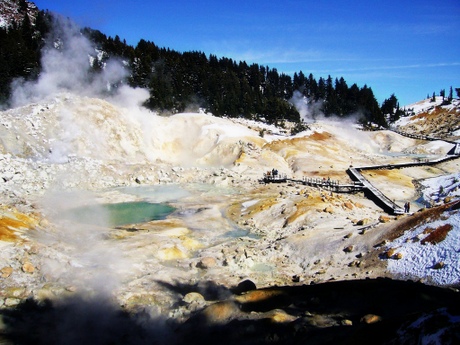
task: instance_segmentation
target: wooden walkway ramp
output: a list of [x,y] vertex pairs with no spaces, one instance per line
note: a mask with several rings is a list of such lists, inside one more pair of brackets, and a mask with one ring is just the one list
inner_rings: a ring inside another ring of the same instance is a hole
[[360,168],[356,168],[350,167],[347,171],[348,174],[353,181],[359,181],[365,188],[364,192],[368,198],[374,201],[378,205],[384,209],[387,213],[392,214],[404,214],[405,212],[404,208],[400,206],[386,196],[378,189],[369,182],[360,172]]
[[456,143],[454,147],[448,152],[448,155],[454,155],[459,156],[460,154],[460,143]]
[[[359,167],[355,168],[351,167],[347,169],[347,173],[353,181],[358,181],[363,184],[368,198],[372,199],[388,213],[393,214],[401,214],[405,213],[404,208],[400,206],[386,196],[366,179],[360,172],[364,170],[386,170],[399,169],[420,166],[429,166],[434,165],[454,159],[460,158],[458,154],[454,155],[449,155],[429,160],[421,160],[413,162],[395,164]],[[457,148],[460,145],[456,145]]]
[[398,134],[417,139],[434,141],[435,140],[441,140],[454,145],[447,155],[430,160],[426,159],[418,159],[412,162],[372,166],[356,167],[350,167],[347,172],[353,182],[352,184],[341,184],[337,181],[332,181],[328,179],[320,178],[309,178],[305,177],[301,180],[291,179],[284,174],[276,175],[265,174],[261,182],[266,183],[278,183],[291,182],[321,188],[335,192],[351,193],[356,192],[363,191],[368,198],[372,200],[389,214],[405,214],[404,208],[400,206],[386,196],[378,189],[369,182],[360,172],[364,170],[386,170],[406,168],[420,166],[434,165],[454,159],[460,158],[460,143],[426,136],[395,131]]

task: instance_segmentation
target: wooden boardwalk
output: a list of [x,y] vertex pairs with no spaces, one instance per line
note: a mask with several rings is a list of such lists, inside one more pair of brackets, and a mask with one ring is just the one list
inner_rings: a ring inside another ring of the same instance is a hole
[[258,181],[260,182],[267,183],[284,183],[288,181],[287,175],[285,174],[278,174],[264,173],[263,179]]
[[[458,154],[454,155],[449,155],[430,160],[421,160],[413,162],[395,164],[359,167],[355,168],[351,167],[347,169],[347,173],[353,181],[358,181],[363,184],[368,198],[373,200],[388,213],[393,214],[405,214],[404,208],[400,206],[386,196],[366,179],[360,172],[364,170],[386,170],[399,169],[420,166],[429,166],[434,165],[454,159],[460,158]],[[460,145],[456,145],[455,148],[459,146]]]
[[363,190],[364,186],[361,182],[357,182],[350,184],[340,184],[339,181],[327,179],[313,178],[309,178],[305,177],[301,180],[291,180],[291,181],[305,185],[311,186],[339,193],[353,193],[358,192]]
[[352,180],[361,182],[366,190],[364,192],[368,198],[374,200],[375,203],[384,209],[387,213],[392,214],[404,214],[405,212],[404,208],[400,206],[386,196],[378,189],[369,182],[360,172],[360,168],[355,168],[351,167],[346,171]]
[[399,169],[420,166],[434,165],[451,160],[456,159],[460,157],[460,143],[426,136],[395,131],[398,134],[417,139],[430,141],[441,140],[454,145],[447,155],[430,160],[426,159],[419,159],[415,161],[405,163],[358,167],[351,167],[346,171],[353,182],[352,184],[341,184],[337,181],[321,178],[309,178],[305,177],[301,180],[291,179],[286,176],[286,174],[274,175],[267,173],[261,181],[265,183],[275,183],[292,182],[324,189],[340,193],[351,193],[363,191],[368,198],[372,200],[389,214],[405,214],[404,208],[400,206],[386,196],[378,189],[369,182],[360,172],[364,170],[384,170]]
[[258,182],[263,183],[284,183],[289,182],[306,185],[327,190],[330,191],[340,193],[350,193],[359,192],[363,190],[364,186],[360,182],[356,182],[349,184],[340,184],[339,181],[317,178],[309,178],[305,177],[302,179],[294,179],[288,178],[286,174],[272,175],[264,174],[264,177]]
[[459,156],[460,154],[460,143],[456,143],[454,147],[448,152],[448,155],[454,155]]

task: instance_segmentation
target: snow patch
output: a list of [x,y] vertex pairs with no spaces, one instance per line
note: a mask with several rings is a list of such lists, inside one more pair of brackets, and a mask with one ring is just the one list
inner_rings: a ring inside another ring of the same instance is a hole
[[455,198],[460,196],[460,173],[453,173],[455,174],[450,174],[439,177],[429,179],[422,181],[423,190],[422,194],[423,200],[426,204],[436,204],[442,201],[447,197]]
[[[460,283],[460,267],[458,263],[460,262],[460,210],[447,211],[441,216],[439,220],[429,222],[410,231],[406,231],[403,235],[391,243],[387,248],[394,248],[397,252],[402,254],[402,260],[388,260],[388,270],[393,273],[411,279],[418,279],[423,278],[436,285],[451,285]],[[427,179],[422,182],[423,190],[423,199],[426,204],[436,204],[443,203],[446,197],[456,198],[460,197],[460,173],[456,173],[434,178]],[[451,225],[452,229],[448,233],[446,238],[438,244],[421,244],[421,241],[429,234],[424,234],[425,229],[430,228],[434,229],[447,224]],[[436,269],[435,265],[442,262],[444,267]]]
[[[397,252],[402,254],[402,259],[398,260],[389,259],[388,264],[388,270],[397,275],[410,279],[418,279],[422,278],[435,285],[451,285],[460,283],[460,268],[459,264],[460,260],[460,213],[458,210],[442,216],[449,217],[446,221],[441,219],[418,227],[411,231],[407,231],[400,237],[391,243],[388,247],[396,249]],[[427,227],[436,228],[445,224],[449,224],[453,227],[448,233],[446,238],[438,244],[421,244],[421,240],[428,235],[423,233]],[[443,263],[443,268],[436,268],[435,264]]]

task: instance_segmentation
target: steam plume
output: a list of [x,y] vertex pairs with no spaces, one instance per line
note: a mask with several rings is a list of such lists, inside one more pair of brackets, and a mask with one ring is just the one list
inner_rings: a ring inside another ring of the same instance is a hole
[[320,110],[322,105],[320,101],[315,102],[310,100],[306,97],[300,92],[296,90],[293,95],[290,101],[296,108],[299,113],[302,120],[306,123],[312,123],[319,118],[324,118],[324,113]]
[[98,52],[95,46],[83,35],[75,24],[68,20],[57,17],[42,53],[42,71],[37,81],[16,80],[13,84],[11,101],[13,108],[44,99],[59,92],[67,91],[82,95],[100,95],[111,91],[111,86],[120,82],[127,76],[128,71],[119,60],[111,59],[104,63],[103,68],[100,73],[91,73],[92,64],[96,63]]

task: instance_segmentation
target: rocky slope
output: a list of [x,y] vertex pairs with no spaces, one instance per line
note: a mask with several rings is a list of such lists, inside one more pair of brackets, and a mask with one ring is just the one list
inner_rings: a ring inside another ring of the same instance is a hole
[[[50,341],[49,329],[58,330],[53,336],[56,343],[127,342],[139,343],[195,341],[188,332],[199,329],[200,339],[214,339],[215,332],[224,331],[229,342],[246,339],[248,343],[263,343],[275,341],[302,341],[311,336],[320,344],[332,339],[321,329],[361,342],[370,333],[382,334],[389,330],[387,341],[398,336],[397,329],[407,327],[425,312],[436,310],[450,321],[443,324],[445,337],[451,337],[458,328],[457,311],[446,308],[445,298],[458,300],[458,294],[439,288],[374,279],[397,276],[388,266],[386,239],[390,241],[408,216],[397,219],[386,214],[362,194],[338,194],[292,182],[276,184],[259,184],[263,173],[274,168],[296,180],[305,176],[349,181],[345,171],[350,164],[357,166],[408,161],[418,156],[436,157],[450,151],[449,143],[434,146],[389,131],[363,132],[354,127],[330,122],[314,122],[307,131],[291,138],[277,129],[248,121],[224,119],[201,113],[162,117],[136,107],[143,90],[129,90],[129,104],[123,101],[123,94],[110,100],[63,94],[0,113],[0,202],[1,288],[0,301],[3,339],[19,343]],[[367,177],[398,202],[412,201],[414,211],[425,208],[418,203],[420,180],[459,172],[459,161],[455,160],[433,167],[419,167],[388,172],[370,171]],[[104,217],[106,211],[99,205],[137,201],[167,203],[176,209],[164,219],[113,226],[80,216],[64,217],[70,210],[87,205],[95,210],[89,218]],[[397,299],[398,306],[376,296],[392,290],[399,291],[411,301],[410,307]],[[457,219],[459,210],[439,208],[438,217]],[[415,302],[420,294],[432,296],[433,303],[423,307]],[[33,335],[28,331],[39,322],[42,334]],[[108,322],[95,322],[103,315]],[[352,292],[362,291],[361,298]]]
[[410,116],[406,118],[403,118],[396,122],[395,127],[404,132],[412,133],[455,141],[460,140],[460,99],[454,99],[448,104],[443,97],[437,96],[434,101],[427,99],[407,106],[406,108],[409,112]]
[[19,0],[3,0],[0,4],[0,27],[9,27],[13,22],[20,23],[23,21],[25,13],[27,13],[33,25],[35,18],[38,12],[37,6],[32,2],[25,1],[25,9],[21,10]]

